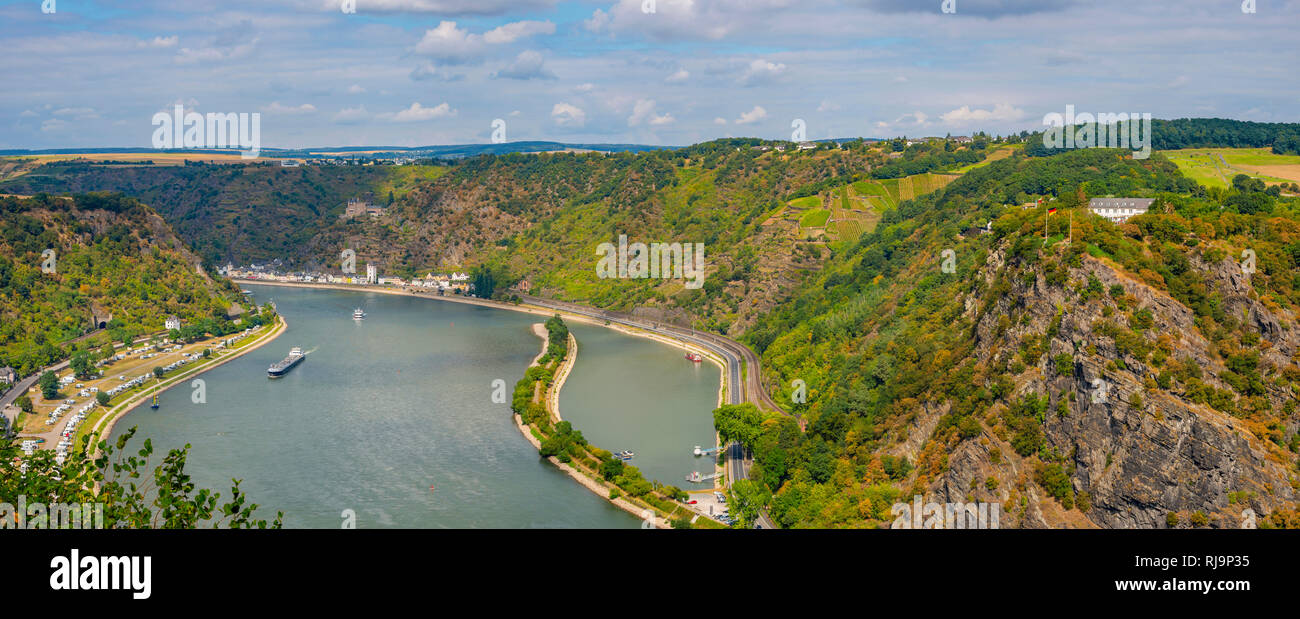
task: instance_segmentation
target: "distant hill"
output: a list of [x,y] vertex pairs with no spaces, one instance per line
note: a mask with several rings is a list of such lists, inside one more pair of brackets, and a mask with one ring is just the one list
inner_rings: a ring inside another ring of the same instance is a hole
[[[547,141],[521,141],[501,143],[420,146],[414,147],[388,146],[364,146],[301,148],[262,148],[262,157],[276,158],[287,157],[301,158],[342,157],[354,156],[375,158],[396,156],[421,158],[426,157],[459,158],[488,154],[529,153],[556,151],[637,152],[678,148],[671,146],[660,146],[629,144],[576,144]],[[80,154],[135,154],[159,152],[165,153],[218,154],[238,154],[238,150],[224,149],[204,149],[164,150],[149,148],[90,148],[41,149],[37,150],[23,149],[0,150],[0,156],[26,156]]]

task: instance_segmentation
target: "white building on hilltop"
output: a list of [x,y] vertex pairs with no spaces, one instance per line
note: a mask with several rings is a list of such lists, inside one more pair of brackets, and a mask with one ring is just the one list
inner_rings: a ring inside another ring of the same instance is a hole
[[1146,213],[1150,206],[1154,203],[1154,199],[1148,198],[1092,198],[1088,207],[1093,212],[1117,224],[1126,221],[1129,217]]
[[165,330],[181,329],[181,320],[177,317],[173,315],[166,318],[165,323]]

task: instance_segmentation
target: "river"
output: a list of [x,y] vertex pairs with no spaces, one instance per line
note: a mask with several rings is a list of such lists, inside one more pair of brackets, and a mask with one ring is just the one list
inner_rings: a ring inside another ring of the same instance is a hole
[[[542,317],[499,309],[371,292],[247,285],[259,303],[272,299],[288,323],[287,331],[270,344],[203,374],[206,402],[197,404],[190,384],[179,385],[160,396],[158,410],[140,407],[116,424],[113,438],[136,425],[136,449],[144,437],[152,437],[156,452],[192,444],[187,470],[197,484],[229,494],[230,478],[238,478],[263,518],[284,510],[287,528],[338,528],[347,509],[355,513],[357,528],[635,528],[641,521],[595,495],[541,458],[515,427],[508,404],[492,403],[492,381],[502,379],[510,391],[541,346],[529,328]],[[647,478],[687,487],[681,476],[706,464],[688,453],[693,444],[712,444],[710,412],[716,404],[718,368],[688,363],[674,347],[597,327],[574,325],[580,356],[562,394],[561,413],[598,445],[612,449],[632,449]],[[306,360],[282,379],[268,380],[265,369],[295,346],[310,351]],[[364,321],[352,321],[352,310],[359,305],[369,314]]]

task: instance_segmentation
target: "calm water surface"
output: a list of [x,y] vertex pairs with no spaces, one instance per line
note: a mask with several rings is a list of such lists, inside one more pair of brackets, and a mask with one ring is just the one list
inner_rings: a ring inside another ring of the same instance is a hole
[[630,336],[603,327],[581,324],[569,324],[578,344],[579,352],[575,366],[560,395],[561,418],[571,421],[590,443],[612,451],[631,450],[636,456],[629,462],[640,469],[644,477],[687,490],[711,488],[713,483],[693,484],[684,480],[694,470],[707,474],[714,472],[713,458],[693,456],[693,446],[712,447],[716,442],[711,413],[717,404],[720,376],[720,369],[709,362],[693,363],[685,359],[683,350],[654,340]]
[[[267,345],[204,374],[207,403],[193,404],[189,385],[181,385],[160,396],[160,409],[137,408],[116,425],[114,436],[138,425],[137,437],[152,437],[156,451],[193,444],[187,469],[199,485],[220,490],[226,499],[231,478],[238,478],[265,518],[282,509],[287,527],[338,528],[344,509],[355,510],[358,527],[631,528],[640,526],[639,519],[607,503],[540,458],[515,427],[507,404],[491,403],[492,381],[501,378],[511,390],[541,346],[529,327],[541,317],[471,305],[365,292],[249,285],[259,303],[273,299],[289,324],[286,332]],[[580,358],[562,394],[562,413],[598,445],[633,450],[648,479],[677,480],[692,470],[691,446],[712,441],[710,413],[716,401],[718,369],[686,363],[677,349],[600,328],[575,326]],[[306,360],[282,379],[268,380],[265,369],[295,346],[311,352]],[[360,305],[369,315],[359,323],[351,319],[352,310]]]

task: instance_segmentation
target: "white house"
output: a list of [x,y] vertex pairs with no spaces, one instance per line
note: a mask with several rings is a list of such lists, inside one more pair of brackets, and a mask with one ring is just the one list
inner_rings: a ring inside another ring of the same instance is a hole
[[1108,219],[1113,223],[1122,223],[1132,216],[1146,213],[1150,206],[1154,203],[1154,199],[1148,198],[1092,198],[1089,207],[1092,212]]
[[181,320],[177,317],[173,315],[166,318],[165,325],[165,329],[170,330],[177,329],[181,329]]

